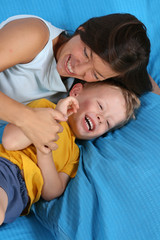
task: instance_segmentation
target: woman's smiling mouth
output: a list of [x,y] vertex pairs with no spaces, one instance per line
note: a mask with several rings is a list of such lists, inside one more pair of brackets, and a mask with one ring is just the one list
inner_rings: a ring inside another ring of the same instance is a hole
[[74,73],[71,65],[71,56],[70,54],[66,63],[66,69],[67,73],[72,74]]

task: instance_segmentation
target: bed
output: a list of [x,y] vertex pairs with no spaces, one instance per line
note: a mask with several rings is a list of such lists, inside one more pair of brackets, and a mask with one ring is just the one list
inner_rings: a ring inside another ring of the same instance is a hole
[[[80,163],[76,177],[70,181],[65,193],[59,198],[49,202],[46,202],[41,199],[38,203],[34,204],[30,213],[28,216],[19,217],[15,222],[0,227],[0,239],[11,240],[43,240],[47,239],[54,240],[138,240],[160,240],[160,152],[159,148],[160,138],[160,97],[152,93],[147,93],[141,97],[142,105],[138,113],[136,121],[132,121],[123,128],[102,137],[97,140],[82,142],[78,142],[81,150]],[[151,54],[148,67],[148,71],[155,81],[160,85],[160,14],[160,4],[159,0],[82,0],[80,1],[71,0],[0,0],[0,22],[13,15],[22,14],[31,14],[39,16],[49,21],[58,27],[72,31],[81,23],[94,16],[99,16],[107,14],[119,12],[123,13],[127,12],[133,14],[138,18],[146,25],[151,43]]]

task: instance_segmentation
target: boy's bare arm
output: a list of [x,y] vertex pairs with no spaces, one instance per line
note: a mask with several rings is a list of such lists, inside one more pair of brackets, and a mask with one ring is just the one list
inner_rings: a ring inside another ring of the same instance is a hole
[[4,130],[2,138],[2,143],[5,149],[10,150],[19,150],[23,149],[27,147],[32,143],[28,137],[24,134],[20,128],[13,124],[7,124]]
[[[42,191],[42,197],[46,200],[50,200],[59,196],[63,193],[69,180],[70,179],[68,175],[64,173],[58,173],[55,167],[54,160],[53,162],[52,151],[47,154],[45,154],[41,152],[37,149],[37,163],[39,167],[41,170],[44,182],[43,188]],[[19,150],[24,148],[30,145],[31,143],[29,139],[24,135],[20,128],[19,128],[12,124],[8,124],[5,128],[2,140],[2,142],[5,148],[9,150]]]
[[55,166],[52,155],[52,152],[45,154],[41,152],[37,149],[37,163],[41,171],[43,177],[44,183],[41,194],[42,198],[48,201],[55,198],[60,196],[64,191],[70,178],[67,174],[62,172],[58,173]]

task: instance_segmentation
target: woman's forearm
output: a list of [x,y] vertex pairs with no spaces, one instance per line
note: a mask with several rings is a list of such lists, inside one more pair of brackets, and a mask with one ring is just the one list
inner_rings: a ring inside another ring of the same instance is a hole
[[25,118],[26,119],[27,117],[29,112],[29,108],[28,108],[24,105],[10,98],[4,94],[5,93],[0,92],[0,119],[1,119],[8,122],[12,123],[18,126],[21,126]]
[[152,92],[154,92],[156,94],[160,95],[160,89],[158,85],[157,84],[150,75],[149,75],[152,85],[153,89]]

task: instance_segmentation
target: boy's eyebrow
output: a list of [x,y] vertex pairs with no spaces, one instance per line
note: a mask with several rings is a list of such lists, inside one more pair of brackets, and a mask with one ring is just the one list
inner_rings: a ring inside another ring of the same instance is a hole
[[[104,79],[106,78],[100,73],[96,70],[97,74],[99,75]],[[90,51],[90,57],[93,61],[93,56],[91,48]]]

